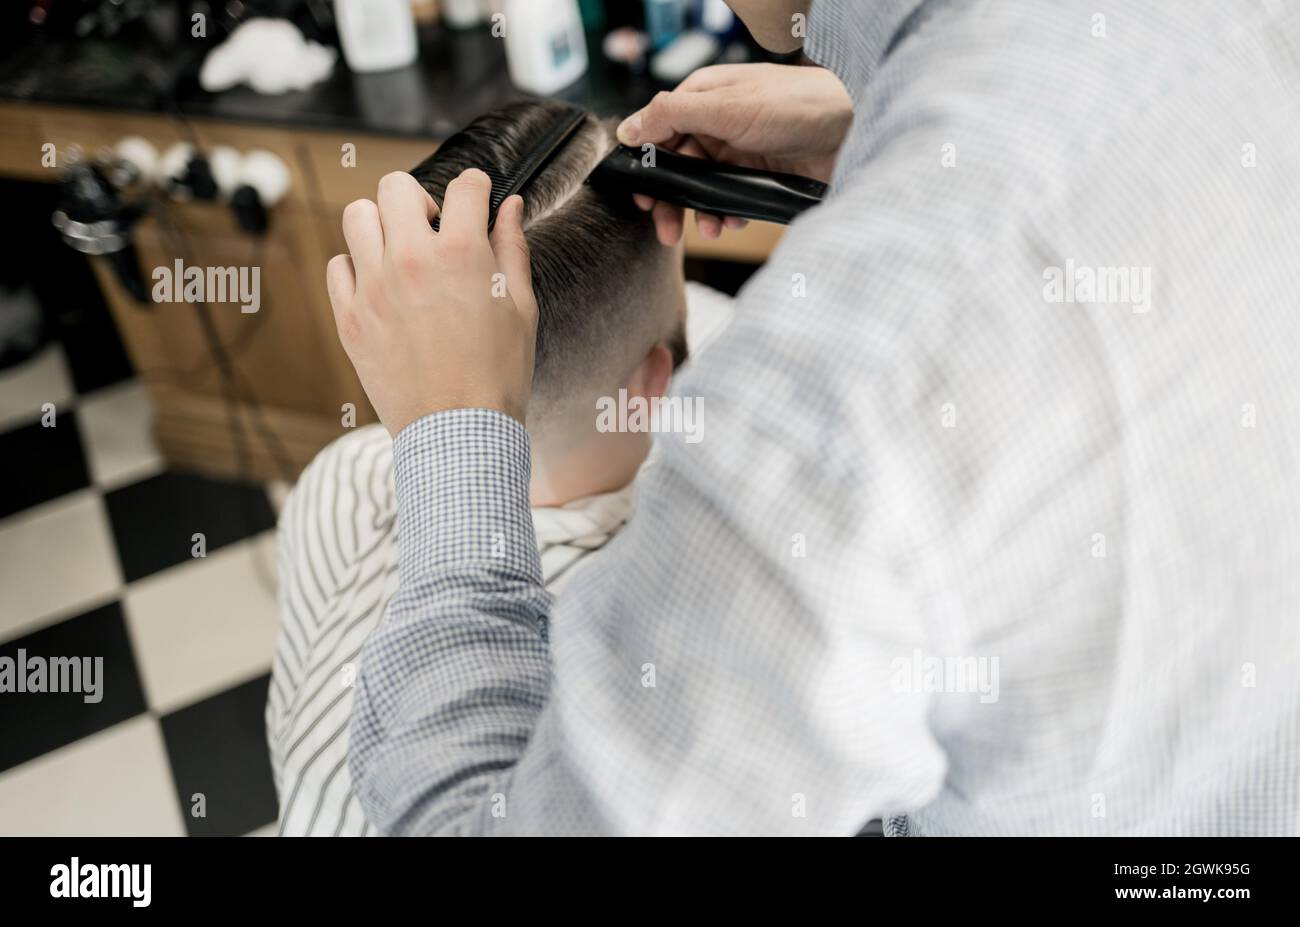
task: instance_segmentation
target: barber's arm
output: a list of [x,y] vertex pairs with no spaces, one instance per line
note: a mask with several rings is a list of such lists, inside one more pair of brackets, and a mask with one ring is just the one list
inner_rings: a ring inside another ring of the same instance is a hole
[[395,438],[394,463],[399,508],[401,585],[372,641],[358,683],[350,762],[356,787],[372,821],[385,833],[475,832],[466,819],[512,766],[529,738],[548,689],[548,660],[540,623],[546,606],[528,501],[530,451],[523,421],[530,389],[537,310],[531,287],[520,197],[503,202],[491,238],[487,230],[490,181],[481,171],[468,171],[448,186],[437,235],[428,221],[440,211],[428,193],[408,174],[389,174],[381,180],[376,201],[360,200],[345,209],[343,226],[350,254],[332,259],[326,275],[340,338],[381,420]]
[[[342,340],[381,419],[393,434],[401,549],[401,584],[384,621],[367,643],[357,687],[349,754],[354,785],[370,820],[384,833],[849,833],[882,808],[905,807],[922,799],[942,776],[942,758],[923,732],[924,700],[893,695],[886,684],[891,659],[921,642],[908,600],[885,569],[865,568],[852,578],[823,575],[815,562],[791,572],[789,522],[820,525],[816,544],[851,549],[868,498],[843,498],[804,478],[815,469],[834,473],[840,462],[800,458],[826,451],[798,438],[806,415],[765,416],[742,364],[709,385],[709,440],[692,445],[670,441],[640,481],[645,506],[601,555],[602,567],[576,575],[557,606],[543,589],[528,500],[529,458],[526,418],[536,317],[518,200],[506,201],[488,238],[486,175],[469,171],[448,187],[438,234],[427,223],[436,208],[411,177],[393,174],[382,181],[377,204],[353,204],[344,217],[350,255],[330,263],[330,291]],[[852,601],[873,603],[865,621],[826,608],[822,590],[848,583]],[[740,335],[724,350],[738,357],[757,346]],[[851,469],[863,455],[848,453],[842,465]],[[773,532],[772,512],[787,516]],[[799,401],[822,402],[805,389]]]

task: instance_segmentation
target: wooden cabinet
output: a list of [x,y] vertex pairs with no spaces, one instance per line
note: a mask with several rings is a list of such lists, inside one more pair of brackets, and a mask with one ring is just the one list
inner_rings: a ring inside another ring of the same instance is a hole
[[[178,258],[184,267],[256,269],[257,312],[243,312],[236,292],[225,302],[209,302],[204,308],[176,297],[141,305],[124,292],[106,267],[97,265],[97,274],[133,362],[153,395],[157,414],[155,428],[162,451],[170,463],[227,476],[245,471],[260,478],[275,476],[292,479],[320,448],[342,433],[345,406],[351,403],[357,425],[375,420],[358,382],[338,343],[323,280],[325,260],[313,215],[298,209],[276,209],[267,234],[253,238],[237,228],[228,209],[211,203],[166,207],[165,215],[148,218],[137,227],[135,241],[143,272],[151,278],[156,267],[172,273]],[[223,377],[199,313],[205,311],[234,377]],[[240,423],[241,440],[231,430]]]
[[[41,145],[52,142],[60,159],[74,146],[91,155],[130,134],[145,137],[161,151],[178,140],[195,139],[204,149],[223,144],[242,152],[263,148],[279,156],[289,169],[289,192],[271,209],[269,230],[259,237],[242,231],[227,204],[160,202],[135,228],[134,239],[141,271],[153,291],[156,273],[175,275],[177,260],[184,268],[228,268],[256,276],[258,311],[244,313],[235,292],[224,302],[205,291],[212,334],[228,361],[232,376],[224,377],[197,303],[186,302],[179,288],[172,298],[139,303],[119,283],[111,268],[99,258],[90,259],[117,327],[140,378],[149,388],[155,409],[154,432],[161,450],[170,465],[225,477],[293,479],[321,448],[345,431],[344,421],[363,425],[376,419],[337,339],[323,276],[328,259],[343,249],[337,228],[342,204],[317,181],[326,150],[338,151],[342,143],[331,136],[194,120],[187,126],[161,117],[79,109],[0,104],[0,173],[53,182],[58,171],[41,166]],[[383,163],[403,163],[407,149],[431,151],[433,143],[396,142]],[[383,171],[355,168],[350,176],[354,189],[372,189]],[[376,139],[361,146],[377,158],[388,140]]]

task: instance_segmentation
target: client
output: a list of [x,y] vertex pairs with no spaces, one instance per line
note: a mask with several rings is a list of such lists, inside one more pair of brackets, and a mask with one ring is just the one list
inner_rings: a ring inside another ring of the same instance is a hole
[[[589,115],[575,136],[525,189],[525,232],[530,248],[533,285],[539,310],[536,364],[527,424],[532,451],[530,496],[544,579],[553,592],[621,527],[631,512],[631,483],[652,447],[649,433],[597,429],[597,401],[620,393],[652,402],[663,396],[675,365],[684,359],[686,299],[681,250],[658,245],[652,220],[629,201],[609,199],[583,183],[588,173],[613,144],[613,127]],[[308,466],[288,499],[280,519],[280,630],[266,715],[282,835],[358,835],[374,833],[353,793],[346,761],[353,684],[363,643],[380,621],[397,585],[398,547],[391,439],[382,426],[373,424],[337,440]],[[554,119],[559,104],[533,101],[514,104],[478,118],[413,172],[440,205],[448,183],[470,166],[501,173],[517,163]],[[692,285],[690,299],[716,318],[724,314],[725,297]]]

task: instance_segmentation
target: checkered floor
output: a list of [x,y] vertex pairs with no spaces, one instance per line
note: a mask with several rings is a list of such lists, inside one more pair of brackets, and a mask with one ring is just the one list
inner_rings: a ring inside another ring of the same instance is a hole
[[[20,366],[0,371],[0,459],[5,475],[0,503],[0,657],[103,656],[102,701],[87,705],[82,695],[0,692],[0,835],[237,835],[273,832],[276,808],[264,732],[263,712],[276,630],[273,504],[266,488],[215,481],[165,470],[150,435],[150,406],[145,390],[125,369],[88,371],[69,362],[75,353],[55,344]],[[206,557],[191,556],[196,532],[206,536]],[[42,425],[42,406],[50,402],[56,411],[54,428]]]
[[[30,199],[22,226],[35,230],[26,245],[3,256],[37,288],[49,330],[59,339],[30,360],[0,373],[0,657],[103,657],[103,700],[88,705],[81,694],[0,692],[0,835],[233,835],[274,833],[277,812],[264,733],[263,711],[277,626],[274,586],[274,510],[288,487],[241,486],[167,471],[150,435],[150,401],[133,374],[85,261],[61,245],[52,229],[39,232],[54,203],[44,186],[0,183],[7,206]],[[741,264],[688,260],[687,276],[733,294],[753,268]],[[0,323],[20,316],[14,292],[0,284]],[[191,556],[194,533],[206,535],[206,558]],[[56,409],[55,427],[42,427],[42,407],[49,402]]]

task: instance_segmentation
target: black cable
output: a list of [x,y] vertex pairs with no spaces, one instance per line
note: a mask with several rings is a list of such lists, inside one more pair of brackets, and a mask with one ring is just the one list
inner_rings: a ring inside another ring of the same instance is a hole
[[[246,391],[242,388],[244,381],[221,339],[212,317],[212,311],[205,300],[195,302],[196,314],[212,363],[216,367],[226,405],[228,423],[235,452],[237,478],[246,483],[263,483],[254,475],[245,427],[240,411],[241,405],[248,410],[252,421],[285,480],[291,484],[296,481],[297,471],[279,439],[265,422],[262,406],[250,388]],[[168,204],[161,202],[160,226],[180,253],[184,263],[196,266],[189,237],[172,214]],[[277,588],[274,577],[258,555],[255,545],[251,550],[259,577],[265,589],[275,598]],[[257,520],[251,503],[247,512],[251,538],[256,533]]]
[[[211,372],[215,363],[215,357],[210,351],[208,357],[188,368],[160,366],[147,368],[137,372],[143,378],[166,380],[174,384],[189,387],[202,376]],[[223,347],[225,353],[233,362],[242,356],[266,323],[266,316],[259,312],[237,337]],[[172,225],[171,232],[174,237],[180,237],[165,198],[159,196],[152,199],[149,212],[161,212]],[[262,240],[258,238],[254,265],[260,264],[264,249]]]

